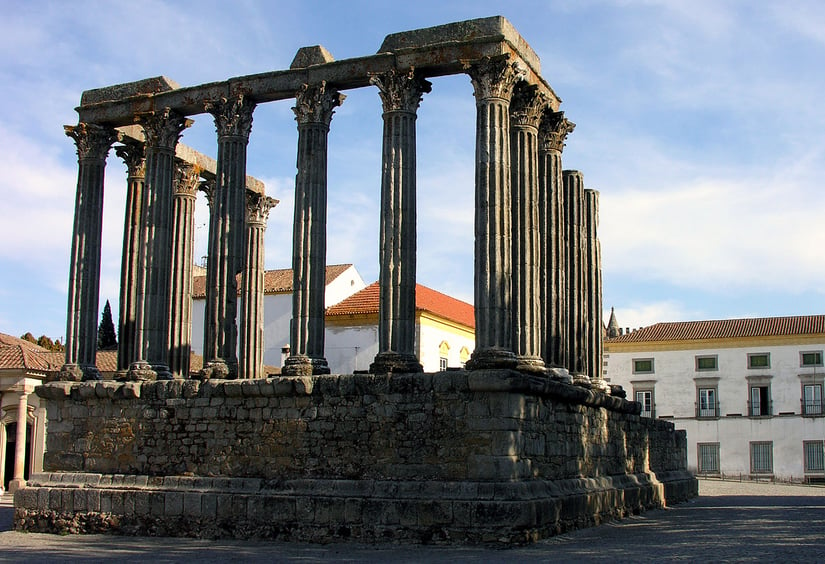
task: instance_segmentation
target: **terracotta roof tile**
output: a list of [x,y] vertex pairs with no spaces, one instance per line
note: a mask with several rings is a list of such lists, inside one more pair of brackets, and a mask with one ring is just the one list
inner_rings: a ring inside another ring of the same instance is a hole
[[[264,275],[264,293],[267,294],[292,292],[293,284],[293,273],[292,269],[267,270]],[[328,285],[345,271],[353,265],[351,264],[340,264],[326,266],[326,284]],[[206,276],[195,276],[193,279],[193,298],[205,298]],[[241,289],[241,278],[239,274],[237,278],[239,296]]]
[[[416,310],[431,313],[461,324],[471,328],[475,328],[474,310],[472,305],[424,286],[416,284]],[[327,309],[326,314],[330,316],[344,315],[377,314],[379,310],[379,283],[375,282],[337,304]]]
[[737,319],[659,323],[607,340],[612,343],[663,341],[681,341],[728,338],[782,336],[825,334],[825,315],[814,315],[810,316],[798,316]]

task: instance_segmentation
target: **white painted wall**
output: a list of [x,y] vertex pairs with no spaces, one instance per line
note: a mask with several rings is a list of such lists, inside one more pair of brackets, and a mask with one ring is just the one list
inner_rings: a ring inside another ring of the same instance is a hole
[[[773,441],[774,476],[783,479],[801,479],[804,475],[803,440],[825,440],[825,417],[801,417],[802,382],[821,381],[825,369],[821,367],[800,367],[800,351],[825,350],[825,341],[817,343],[780,344],[765,340],[727,348],[624,352],[606,351],[607,380],[624,387],[630,399],[634,399],[634,384],[640,388],[640,382],[653,382],[656,417],[672,419],[677,428],[687,430],[689,468],[697,470],[697,443],[720,443],[720,464],[723,474],[748,474],[750,470],[750,441]],[[748,418],[749,378],[769,376],[773,418]],[[697,380],[717,378],[720,419],[696,420]],[[770,369],[747,369],[748,353],[770,353]],[[632,360],[641,358],[654,358],[654,374],[632,374]],[[717,354],[718,371],[696,371],[695,357]]]
[[354,326],[340,326],[327,324],[325,332],[325,355],[332,374],[351,374],[355,371],[368,370],[378,351],[378,339],[377,324]]

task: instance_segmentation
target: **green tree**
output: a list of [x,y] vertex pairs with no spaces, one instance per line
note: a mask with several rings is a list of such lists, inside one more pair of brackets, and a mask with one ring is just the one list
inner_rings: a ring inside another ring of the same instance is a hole
[[101,321],[98,330],[98,350],[113,350],[117,349],[117,339],[110,306],[109,301],[107,300],[103,310]]
[[23,335],[22,334],[20,338],[24,340],[28,341],[34,344],[37,344],[37,339],[35,339],[31,332],[28,332]]

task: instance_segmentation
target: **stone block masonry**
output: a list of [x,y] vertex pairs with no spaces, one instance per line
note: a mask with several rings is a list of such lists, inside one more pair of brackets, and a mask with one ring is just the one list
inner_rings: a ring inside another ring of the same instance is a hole
[[35,475],[15,497],[15,519],[18,530],[87,533],[108,531],[126,534],[273,538],[322,542],[347,538],[365,541],[402,540],[421,542],[525,542],[696,496],[697,482],[686,470],[686,437],[669,423],[638,417],[639,404],[591,390],[506,370],[426,374],[328,375],[257,380],[124,382],[53,382],[36,389],[48,406],[46,473]]

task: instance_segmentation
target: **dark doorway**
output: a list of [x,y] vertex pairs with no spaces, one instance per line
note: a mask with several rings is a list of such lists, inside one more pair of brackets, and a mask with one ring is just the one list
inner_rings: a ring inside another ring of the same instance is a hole
[[[6,435],[6,444],[4,468],[3,485],[4,490],[8,491],[9,485],[14,476],[14,467],[17,431],[17,423],[13,423],[5,425]],[[28,480],[30,475],[31,441],[31,434],[27,432],[26,437],[26,449],[24,471],[24,479]]]

